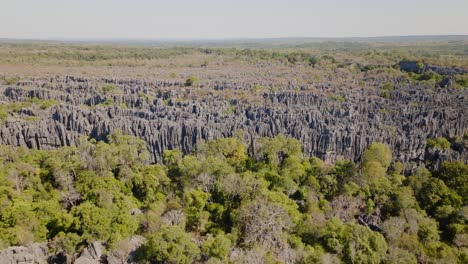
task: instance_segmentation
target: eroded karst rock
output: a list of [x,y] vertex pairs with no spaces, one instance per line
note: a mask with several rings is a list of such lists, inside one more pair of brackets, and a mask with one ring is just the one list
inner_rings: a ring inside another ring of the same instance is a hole
[[[223,97],[215,93],[206,93],[202,96],[196,95],[201,91],[214,91],[223,85],[228,89],[236,89],[227,84],[213,83],[213,87],[195,88],[182,87],[178,82],[149,82],[137,80],[92,80],[68,76],[45,79],[34,79],[22,85],[0,87],[0,102],[7,105],[22,102],[26,103],[20,110],[9,114],[0,129],[0,143],[31,148],[46,149],[79,144],[81,136],[87,136],[98,139],[105,139],[106,135],[116,130],[143,138],[147,143],[153,161],[161,162],[163,150],[179,148],[186,153],[193,151],[195,145],[203,140],[232,136],[238,131],[242,131],[247,144],[252,144],[257,137],[271,137],[281,133],[302,141],[304,154],[327,160],[345,158],[358,161],[362,152],[372,141],[384,142],[391,146],[396,159],[405,162],[421,162],[426,154],[426,139],[441,136],[462,138],[467,133],[468,91],[442,88],[429,90],[425,87],[401,83],[392,91],[389,98],[380,98],[378,89],[367,89],[339,90],[326,87],[303,91],[285,89],[281,92],[266,92],[256,101],[247,103],[237,98]],[[468,160],[463,146],[443,155],[444,159],[454,157]],[[99,85],[103,83],[115,85],[112,92],[103,92]],[[51,100],[56,103],[46,108],[36,106],[43,100]],[[330,95],[330,91],[339,91],[342,97]],[[238,89],[249,89],[245,83]],[[27,103],[36,98],[33,104]]]

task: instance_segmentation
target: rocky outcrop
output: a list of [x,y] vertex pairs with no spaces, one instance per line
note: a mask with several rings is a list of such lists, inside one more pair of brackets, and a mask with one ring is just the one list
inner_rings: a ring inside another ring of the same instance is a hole
[[466,69],[459,67],[449,67],[434,65],[430,65],[417,61],[408,61],[404,60],[399,63],[399,66],[402,71],[417,73],[419,74],[424,72],[431,71],[435,72],[441,75],[447,76],[451,76],[456,75],[465,74],[468,72]]
[[23,246],[11,247],[0,251],[0,263],[5,264],[43,264],[47,263],[48,257],[48,249],[46,244],[35,243],[27,247]]
[[121,242],[118,247],[110,252],[106,256],[106,260],[108,264],[126,264],[126,263],[130,264],[137,263],[137,251],[144,242],[146,241],[144,237],[140,236],[133,236],[128,240]]
[[103,252],[105,248],[105,246],[103,242],[97,241],[92,243],[91,243],[83,250],[79,256],[74,262],[76,264],[99,264],[105,261],[105,257],[103,256]]
[[9,247],[0,251],[0,263],[5,264],[44,264],[48,263],[79,264],[99,264],[103,263],[110,264],[133,264],[137,263],[137,251],[145,241],[145,238],[141,236],[135,235],[128,239],[120,242],[115,248],[108,252],[106,252],[105,243],[98,241],[92,242],[77,255],[69,255],[64,252],[54,252],[48,247],[47,243],[35,243],[28,246]]
[[[281,92],[264,93],[257,102],[246,103],[239,99],[218,95],[219,84],[204,88],[182,87],[180,83],[160,82],[148,82],[136,80],[90,80],[72,77],[56,78],[30,80],[26,85],[0,87],[0,103],[7,105],[17,102],[29,102],[33,98],[56,100],[57,104],[46,109],[38,107],[38,100],[33,104],[27,104],[15,112],[11,112],[0,129],[0,143],[42,149],[79,144],[82,135],[102,140],[111,132],[117,130],[143,138],[147,143],[153,161],[161,162],[163,150],[179,148],[186,153],[193,151],[196,144],[203,140],[232,136],[239,130],[243,131],[245,141],[250,145],[259,137],[269,137],[282,134],[298,139],[302,142],[305,155],[319,157],[326,160],[346,158],[358,161],[362,153],[372,141],[385,142],[391,146],[397,160],[405,162],[421,162],[426,154],[426,139],[440,136],[461,138],[467,133],[468,123],[468,94],[466,90],[437,89],[433,90],[413,85],[397,84],[389,99],[380,97],[378,89],[363,89],[344,90],[328,88],[302,91],[285,89]],[[453,157],[468,160],[464,147],[452,149]],[[105,93],[99,86],[103,83],[115,84],[115,90]]]

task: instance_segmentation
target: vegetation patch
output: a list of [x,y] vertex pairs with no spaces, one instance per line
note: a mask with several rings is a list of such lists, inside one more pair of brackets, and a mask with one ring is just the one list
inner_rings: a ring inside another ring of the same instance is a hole
[[427,140],[427,146],[430,148],[438,148],[442,150],[444,150],[449,149],[451,145],[449,141],[444,137],[438,137],[436,138]]
[[164,151],[164,164],[150,164],[146,144],[143,140],[116,132],[109,135],[106,141],[86,140],[77,147],[65,147],[55,150],[20,149],[9,146],[0,146],[0,243],[2,247],[25,245],[35,242],[47,242],[53,251],[63,251],[69,254],[79,252],[91,241],[105,241],[106,250],[112,250],[121,242],[136,234],[145,236],[147,240],[138,251],[138,261],[142,263],[191,263],[199,261],[241,263],[251,259],[278,262],[310,263],[333,260],[337,263],[396,263],[404,259],[406,263],[417,263],[417,258],[433,262],[442,258],[448,263],[463,263],[465,259],[463,246],[467,225],[462,216],[467,197],[467,180],[468,166],[462,162],[444,162],[438,171],[431,172],[422,167],[408,177],[401,175],[405,164],[394,162],[390,148],[383,143],[372,143],[364,153],[360,165],[344,159],[329,164],[317,158],[304,158],[299,141],[283,136],[258,139],[254,145],[256,156],[248,156],[246,145],[237,138],[223,138],[200,144],[192,155],[182,155],[179,150]]
[[199,84],[199,80],[198,77],[194,76],[191,76],[187,78],[185,82],[185,86],[191,87],[193,86],[197,86]]

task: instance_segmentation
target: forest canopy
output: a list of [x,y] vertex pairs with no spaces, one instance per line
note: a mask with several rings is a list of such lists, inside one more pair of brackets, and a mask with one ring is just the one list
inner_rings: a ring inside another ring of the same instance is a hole
[[264,263],[468,263],[468,209],[467,205],[468,165],[460,161],[444,162],[438,171],[429,171],[422,167],[408,177],[403,174],[404,164],[393,161],[391,151],[386,144],[372,143],[363,155],[361,165],[347,160],[340,160],[333,164],[314,158],[306,158],[302,155],[300,142],[283,136],[257,139],[253,155],[247,151],[248,146],[238,138],[223,138],[200,144],[195,152],[185,156],[178,150],[169,150],[164,153],[164,164],[150,164],[145,142],[135,137],[115,133],[108,136],[107,141],[83,140],[78,147],[65,147],[54,150],[36,150],[0,145],[0,248],[29,244],[33,242],[47,242],[55,251],[70,254],[81,251],[89,242],[103,241],[109,251],[119,243],[135,235],[143,235],[147,241],[137,250],[140,262],[161,263],[251,263],[255,260]]

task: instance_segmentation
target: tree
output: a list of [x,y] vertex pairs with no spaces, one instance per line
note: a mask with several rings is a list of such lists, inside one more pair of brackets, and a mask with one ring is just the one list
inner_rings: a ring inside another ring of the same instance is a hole
[[387,249],[387,245],[383,236],[379,233],[375,232],[364,226],[352,224],[343,224],[339,219],[333,218],[327,224],[323,231],[322,238],[327,248],[336,253],[339,254],[346,263],[380,263],[383,258],[385,257]]
[[434,139],[428,139],[427,142],[427,146],[430,148],[438,148],[442,150],[444,150],[449,149],[451,145],[449,141],[446,138],[442,137],[438,137]]
[[283,135],[279,135],[273,138],[263,138],[259,139],[255,147],[256,149],[255,151],[258,158],[266,161],[266,163],[275,168],[281,165],[285,158],[292,156],[302,156],[301,146],[299,141],[291,138],[287,138]]
[[137,230],[138,226],[136,219],[130,215],[129,211],[120,209],[116,207],[104,208],[99,207],[89,202],[85,202],[75,207],[71,210],[74,220],[71,230],[75,230],[82,235],[83,239],[89,242],[97,240],[103,240],[113,245],[125,238],[127,238]]
[[166,176],[166,172],[163,166],[157,165],[149,165],[142,168],[140,172],[135,174],[134,178],[132,180],[132,190],[135,196],[146,204],[150,204],[163,197],[162,190],[162,186],[166,186],[170,183],[170,179]]
[[308,60],[310,66],[316,67],[314,66],[318,63],[319,59],[315,56],[311,56],[310,58],[309,56],[309,62]]
[[432,177],[427,181],[423,184],[421,190],[418,195],[418,200],[423,208],[428,211],[431,215],[436,216],[436,215],[443,206],[450,206],[454,208],[460,207],[463,203],[462,198],[456,193],[448,188],[443,181],[437,178]]
[[230,163],[234,166],[241,166],[245,162],[247,158],[246,151],[243,143],[239,139],[235,138],[220,138],[215,140],[210,141],[204,145],[200,146],[198,149],[198,153],[207,156],[211,156],[222,157],[228,159]]
[[423,185],[426,182],[431,179],[432,175],[431,174],[426,168],[420,167],[415,171],[417,172],[409,177],[408,176],[407,184],[412,188],[414,192],[416,197],[418,197]]
[[351,161],[347,160],[338,160],[333,168],[333,170],[332,174],[336,177],[338,186],[338,189],[341,190],[345,184],[351,181],[356,179],[357,173],[357,168],[355,164]]
[[270,139],[260,139],[254,145],[255,156],[249,157],[241,139],[221,139],[201,144],[193,155],[184,155],[179,151],[165,151],[163,165],[149,164],[145,156],[146,144],[140,140],[117,133],[108,137],[108,142],[84,141],[77,147],[68,147],[57,150],[32,150],[0,146],[0,247],[47,241],[50,249],[73,255],[79,253],[89,242],[103,241],[109,252],[119,243],[138,233],[148,238],[140,250],[140,262],[161,263],[223,263],[227,262],[304,263],[445,263],[466,263],[468,238],[466,195],[467,166],[462,162],[444,162],[438,171],[431,172],[421,167],[407,179],[402,174],[405,165],[397,162],[390,167],[391,155],[389,148],[382,144],[371,144],[364,154],[360,173],[353,162],[342,160],[332,164],[313,158],[303,158],[299,141],[280,136]]
[[455,161],[451,162],[446,162],[442,163],[440,170],[435,173],[436,176],[444,181],[446,185],[454,190],[462,197],[465,202],[468,201],[468,165],[461,161]]
[[373,143],[371,144],[370,144],[367,150],[363,153],[362,160],[363,166],[371,162],[376,162],[380,164],[385,170],[389,167],[392,160],[392,153],[388,145],[381,143]]
[[197,245],[191,241],[190,235],[186,233],[179,226],[164,226],[157,232],[149,236],[147,242],[140,248],[140,260],[149,261],[153,263],[173,263],[190,264],[196,259],[198,259],[201,251]]
[[187,220],[187,226],[188,230],[204,230],[205,227],[208,221],[209,213],[204,210],[208,199],[211,195],[202,191],[198,190],[193,190],[185,194],[185,201]]
[[206,255],[212,258],[215,258],[222,261],[225,261],[228,255],[229,251],[231,247],[231,240],[222,233],[220,233],[215,236],[209,234],[203,244],[202,248],[202,252]]
[[185,82],[185,86],[194,86],[198,85],[199,79],[195,76],[191,76],[187,78]]

